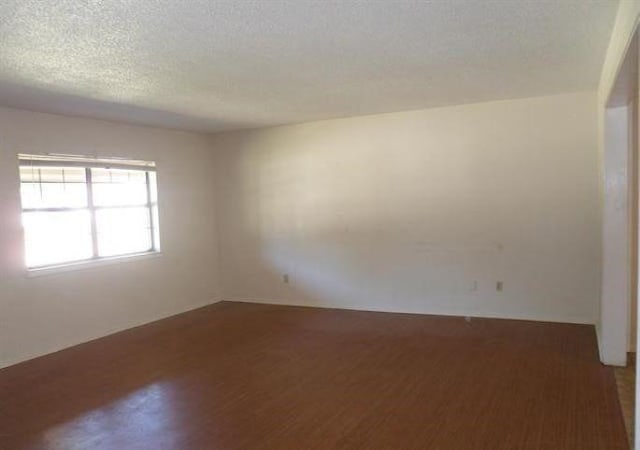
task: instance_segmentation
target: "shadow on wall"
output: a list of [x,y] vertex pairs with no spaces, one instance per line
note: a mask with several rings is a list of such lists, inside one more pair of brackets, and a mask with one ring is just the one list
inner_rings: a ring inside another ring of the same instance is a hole
[[[220,173],[221,217],[224,298],[229,299],[386,311],[493,316],[593,323],[597,279],[595,229],[589,221],[596,204],[585,184],[590,173],[574,167],[574,154],[550,147],[544,134],[532,130],[525,146],[520,135],[504,146],[484,146],[485,139],[474,140],[474,134],[450,134],[432,129],[445,144],[436,149],[428,145],[394,146],[397,136],[388,132],[378,142],[363,132],[355,137],[336,121],[330,125],[310,125],[232,135],[226,143],[232,149],[221,156],[224,173]],[[494,124],[486,133],[496,133]]]

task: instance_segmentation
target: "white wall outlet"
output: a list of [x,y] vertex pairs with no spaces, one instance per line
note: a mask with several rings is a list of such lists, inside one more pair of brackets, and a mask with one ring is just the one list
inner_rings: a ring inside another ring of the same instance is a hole
[[282,277],[283,283],[288,284],[289,282],[289,274],[283,274]]
[[496,284],[496,291],[501,292],[503,291],[503,282],[501,281],[497,281]]

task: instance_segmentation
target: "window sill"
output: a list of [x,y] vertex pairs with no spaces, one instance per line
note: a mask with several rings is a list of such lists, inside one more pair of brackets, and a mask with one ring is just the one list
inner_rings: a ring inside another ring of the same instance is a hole
[[160,257],[163,253],[160,251],[149,252],[127,255],[117,256],[99,259],[75,262],[39,268],[27,269],[26,274],[26,278],[31,278],[58,274],[89,269],[128,262]]

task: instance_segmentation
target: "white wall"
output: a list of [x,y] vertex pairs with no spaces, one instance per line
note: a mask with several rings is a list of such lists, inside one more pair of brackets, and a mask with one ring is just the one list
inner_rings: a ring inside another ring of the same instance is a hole
[[629,135],[629,166],[628,170],[630,178],[628,185],[628,199],[630,242],[629,251],[630,262],[629,266],[630,278],[628,297],[629,303],[628,338],[627,336],[628,345],[627,352],[636,352],[637,332],[637,315],[638,311],[637,304],[638,274],[638,189],[638,126],[639,122],[638,115],[638,90],[636,89],[634,93],[634,98],[632,102],[629,106],[630,110],[629,123],[628,129]]
[[604,154],[603,166],[604,180],[603,225],[603,267],[600,315],[600,355],[603,362],[614,365],[626,365],[626,355],[629,345],[631,268],[631,210],[629,202],[630,170],[630,148],[631,110],[629,105],[608,109],[605,122],[607,150]]
[[[117,331],[200,306],[219,299],[215,230],[212,158],[207,137],[193,134],[0,108],[0,367],[14,363]],[[20,210],[17,156],[18,152],[31,153],[53,152],[102,156],[120,156],[156,161],[158,165],[159,197],[162,256],[83,270],[35,278],[26,278],[23,260],[23,238],[20,223]]]
[[[600,216],[596,127],[596,96],[590,92],[326,121],[217,135],[211,139],[217,152],[218,221],[223,299],[375,310],[501,317],[595,323],[600,285]],[[496,281],[504,281],[504,292],[496,292]],[[284,273],[290,276],[290,284],[281,282]]]
[[[637,70],[629,65],[631,55],[637,61],[636,55],[632,55],[629,50],[634,41],[633,37],[640,17],[640,0],[623,0],[620,4],[606,55],[598,88],[598,146],[602,201],[603,205],[603,221],[611,223],[618,221],[626,211],[613,209],[606,204],[614,201],[608,180],[615,178],[615,173],[607,173],[607,158],[610,162],[613,157],[607,153],[615,150],[616,139],[611,140],[612,132],[608,128],[615,125],[615,111],[607,110],[611,106],[619,106],[623,103],[629,103],[635,94],[628,92],[630,86],[637,86]],[[633,312],[629,304],[629,297],[614,296],[607,289],[613,286],[607,280],[607,274],[621,273],[628,270],[629,261],[607,255],[621,244],[626,246],[629,235],[615,235],[607,232],[605,227],[602,241],[604,258],[603,267],[604,272],[599,319],[597,323],[599,346],[602,361],[608,364],[624,364],[626,360],[626,351],[628,336],[620,336],[619,329],[630,325],[629,314]],[[636,122],[629,128],[638,130]]]

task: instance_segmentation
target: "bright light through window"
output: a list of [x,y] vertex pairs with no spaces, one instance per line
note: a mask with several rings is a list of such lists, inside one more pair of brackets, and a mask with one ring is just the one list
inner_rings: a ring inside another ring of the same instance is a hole
[[27,268],[37,268],[74,262],[160,251],[155,164],[151,163],[128,165],[119,162],[112,167],[107,163],[80,163],[76,161],[31,159],[20,158],[20,172],[22,207],[22,217],[25,234],[25,255]]

